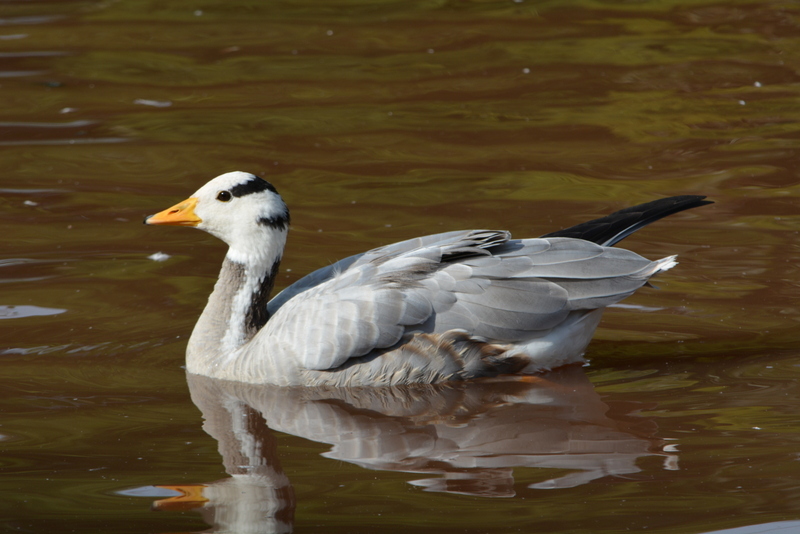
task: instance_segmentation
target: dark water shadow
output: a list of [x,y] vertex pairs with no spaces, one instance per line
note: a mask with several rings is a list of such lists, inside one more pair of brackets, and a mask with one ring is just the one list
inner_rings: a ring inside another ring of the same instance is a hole
[[216,440],[229,478],[193,486],[169,486],[181,495],[154,502],[155,510],[198,510],[215,531],[258,532],[290,532],[294,526],[295,493],[279,462],[273,430],[332,445],[326,457],[372,469],[423,474],[409,483],[431,491],[490,497],[511,497],[515,495],[514,467],[557,469],[558,477],[527,485],[535,490],[576,487],[602,477],[631,475],[640,471],[636,460],[648,456],[663,456],[665,469],[677,469],[677,458],[664,452],[664,443],[655,437],[656,423],[633,414],[643,406],[626,403],[609,404],[603,401],[579,366],[574,366],[524,380],[507,379],[442,385],[383,388],[284,388],[233,383],[188,374],[192,400],[204,414],[204,430]]

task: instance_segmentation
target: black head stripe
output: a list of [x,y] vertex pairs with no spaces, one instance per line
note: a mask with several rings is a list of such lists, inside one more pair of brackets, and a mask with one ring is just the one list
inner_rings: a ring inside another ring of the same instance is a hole
[[267,190],[277,194],[277,191],[273,185],[259,177],[254,175],[247,182],[241,183],[231,188],[230,193],[235,197],[240,197]]
[[290,223],[290,217],[288,211],[276,217],[262,217],[258,219],[258,223],[262,225],[270,227],[277,230],[286,230]]

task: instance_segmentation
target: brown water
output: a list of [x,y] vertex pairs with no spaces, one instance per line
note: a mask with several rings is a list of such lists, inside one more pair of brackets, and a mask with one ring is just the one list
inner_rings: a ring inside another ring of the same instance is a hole
[[[702,533],[738,527],[800,529],[800,305],[800,200],[800,8],[793,2],[456,1],[452,2],[58,1],[0,3],[0,218],[5,235],[0,255],[0,484],[2,529],[23,532],[201,532],[211,527],[223,532],[613,532]],[[606,314],[584,368],[562,370],[533,384],[499,383],[415,391],[289,392],[193,380],[181,368],[186,339],[216,276],[224,247],[208,235],[183,229],[143,227],[141,218],[184,198],[208,179],[228,170],[252,171],[275,182],[292,209],[293,225],[280,286],[341,257],[408,237],[461,228],[506,228],[518,236],[536,236],[632,204],[671,194],[708,194],[717,204],[659,222],[624,242],[625,246],[651,258],[679,253],[681,265]],[[158,251],[171,256],[162,263],[148,258]]]

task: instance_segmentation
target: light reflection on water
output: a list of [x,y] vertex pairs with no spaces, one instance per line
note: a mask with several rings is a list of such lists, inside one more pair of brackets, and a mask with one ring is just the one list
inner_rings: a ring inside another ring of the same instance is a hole
[[[798,495],[798,268],[798,11],[792,4],[769,1],[738,3],[447,2],[359,3],[171,2],[164,4],[79,1],[5,3],[1,16],[0,219],[6,234],[0,268],[0,336],[0,487],[9,506],[0,523],[9,530],[107,532],[199,531],[245,518],[246,528],[305,531],[617,532],[628,529],[655,532],[758,532],[797,527]],[[392,400],[341,392],[327,396],[188,381],[181,367],[186,339],[215,279],[222,250],[212,238],[183,230],[154,234],[140,225],[142,216],[181,198],[213,176],[236,168],[264,175],[276,184],[292,209],[293,225],[279,287],[336,259],[408,237],[465,228],[508,228],[517,236],[538,235],[665,194],[707,194],[717,203],[701,214],[683,214],[648,228],[624,244],[650,258],[679,253],[680,266],[606,315],[584,369],[565,370],[537,384],[458,386]],[[232,491],[247,491],[252,509],[230,497]],[[223,425],[232,413],[247,424]]]
[[[281,466],[274,432],[282,432],[332,446],[323,457],[348,462],[367,469],[411,473],[416,477],[408,482],[426,491],[494,498],[511,498],[516,495],[514,469],[535,468],[545,473],[545,478],[526,487],[539,490],[573,488],[603,477],[624,477],[641,471],[636,462],[644,456],[661,456],[665,470],[678,470],[678,457],[661,451],[676,449],[676,443],[667,445],[652,434],[656,427],[629,414],[612,412],[600,399],[581,368],[574,366],[527,381],[491,380],[470,384],[384,388],[344,388],[334,389],[262,387],[220,381],[188,375],[191,397],[203,414],[204,428],[219,444],[219,450],[229,478],[197,485],[165,487],[182,494],[155,503],[158,510],[197,509],[217,531],[291,531],[297,501],[291,482]],[[157,497],[144,488],[124,493]],[[548,473],[559,473],[554,478],[546,478]]]
[[0,319],[10,319],[27,317],[40,316],[55,315],[63,313],[67,311],[67,309],[47,308],[36,306],[22,305],[18,306],[10,305],[0,305]]

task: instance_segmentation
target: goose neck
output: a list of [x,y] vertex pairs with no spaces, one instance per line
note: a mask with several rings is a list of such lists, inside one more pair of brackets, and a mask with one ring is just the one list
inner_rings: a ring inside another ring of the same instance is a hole
[[226,280],[232,290],[229,294],[229,301],[230,314],[226,331],[222,341],[223,348],[227,351],[232,351],[248,342],[266,324],[268,317],[267,305],[278,271],[280,263],[280,258],[275,258],[270,262],[250,264],[239,263],[226,258],[223,264],[220,281]]
[[187,370],[208,376],[218,376],[224,372],[223,368],[231,364],[238,349],[250,341],[269,319],[267,305],[280,265],[280,256],[275,256],[269,261],[242,263],[234,261],[227,256],[223,262],[219,278],[204,310],[194,329],[187,348]]

